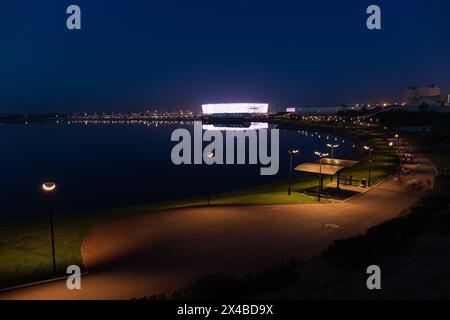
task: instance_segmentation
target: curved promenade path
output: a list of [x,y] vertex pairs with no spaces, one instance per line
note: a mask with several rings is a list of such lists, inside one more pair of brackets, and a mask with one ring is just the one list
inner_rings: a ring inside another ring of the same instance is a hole
[[[368,228],[395,217],[419,199],[422,193],[408,188],[406,180],[419,179],[426,186],[429,179],[433,179],[435,172],[433,166],[423,156],[417,155],[421,165],[418,170],[414,164],[415,173],[402,175],[401,184],[390,178],[357,197],[344,202],[321,204],[249,206],[192,208],[145,214],[124,218],[101,227],[87,239],[82,249],[89,274],[82,277],[82,289],[69,291],[64,280],[56,281],[1,293],[0,299],[131,299],[166,292],[202,275],[218,272],[246,272],[270,266],[276,261],[285,261],[291,258],[308,258],[318,254],[335,240],[363,233]],[[326,228],[327,223],[338,224],[340,228]]]

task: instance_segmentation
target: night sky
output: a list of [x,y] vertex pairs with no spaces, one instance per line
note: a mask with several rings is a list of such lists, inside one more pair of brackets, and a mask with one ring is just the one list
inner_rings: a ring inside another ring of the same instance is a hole
[[[0,22],[1,49],[0,54],[0,113],[86,111],[90,112],[127,111],[142,111],[156,108],[169,110],[184,109],[200,110],[200,103],[252,101],[269,103],[273,106],[338,104],[374,100],[400,100],[405,86],[439,83],[444,93],[450,92],[450,4],[449,0],[417,1],[412,0],[366,1],[264,1],[228,0],[184,1],[42,0],[15,0],[1,5]],[[382,12],[382,31],[369,31],[366,27],[366,7],[371,4],[380,5]],[[66,7],[71,4],[80,5],[82,13],[82,31],[69,31],[66,27]]]

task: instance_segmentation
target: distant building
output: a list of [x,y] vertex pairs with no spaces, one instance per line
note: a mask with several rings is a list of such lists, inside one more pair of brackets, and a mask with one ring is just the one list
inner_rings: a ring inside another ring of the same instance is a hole
[[294,107],[287,107],[285,110],[286,113],[294,113],[296,112],[296,108]]
[[268,104],[264,103],[220,103],[216,104],[203,104],[202,107],[203,117],[211,118],[234,119],[239,120],[254,115],[264,115],[268,113]]
[[445,103],[446,98],[441,96],[441,90],[439,85],[434,84],[426,86],[418,87],[410,87],[405,89],[404,94],[404,103],[408,105],[418,105],[422,103],[435,104],[440,104]]
[[333,115],[344,109],[342,106],[335,106],[331,107],[327,106],[306,106],[302,107],[297,107],[295,113],[297,115],[305,116],[320,115]]

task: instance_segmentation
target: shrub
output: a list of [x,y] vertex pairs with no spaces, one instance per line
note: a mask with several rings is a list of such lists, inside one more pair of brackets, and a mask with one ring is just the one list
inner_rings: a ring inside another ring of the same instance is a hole
[[332,245],[322,253],[322,257],[332,266],[336,268],[360,268],[368,265],[377,260],[384,255],[392,254],[406,250],[411,247],[416,243],[419,236],[427,232],[450,232],[450,215],[448,212],[450,189],[449,177],[443,176],[438,176],[436,180],[436,185],[435,189],[424,197],[404,215],[385,222],[367,230],[366,234],[342,240],[334,241]]
[[270,293],[285,287],[299,278],[298,268],[302,262],[292,261],[290,263],[278,264],[270,268],[257,273],[253,273],[240,277],[230,274],[219,273],[207,276],[193,281],[186,286],[173,293],[171,299],[222,299],[238,299],[266,293]]

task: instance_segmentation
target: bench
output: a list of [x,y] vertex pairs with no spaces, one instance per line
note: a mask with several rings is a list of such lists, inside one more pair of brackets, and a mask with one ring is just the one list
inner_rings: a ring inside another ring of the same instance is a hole
[[354,179],[352,179],[351,184],[349,180],[346,181],[345,179],[341,179],[340,184],[343,185],[359,186],[360,182],[360,180]]

